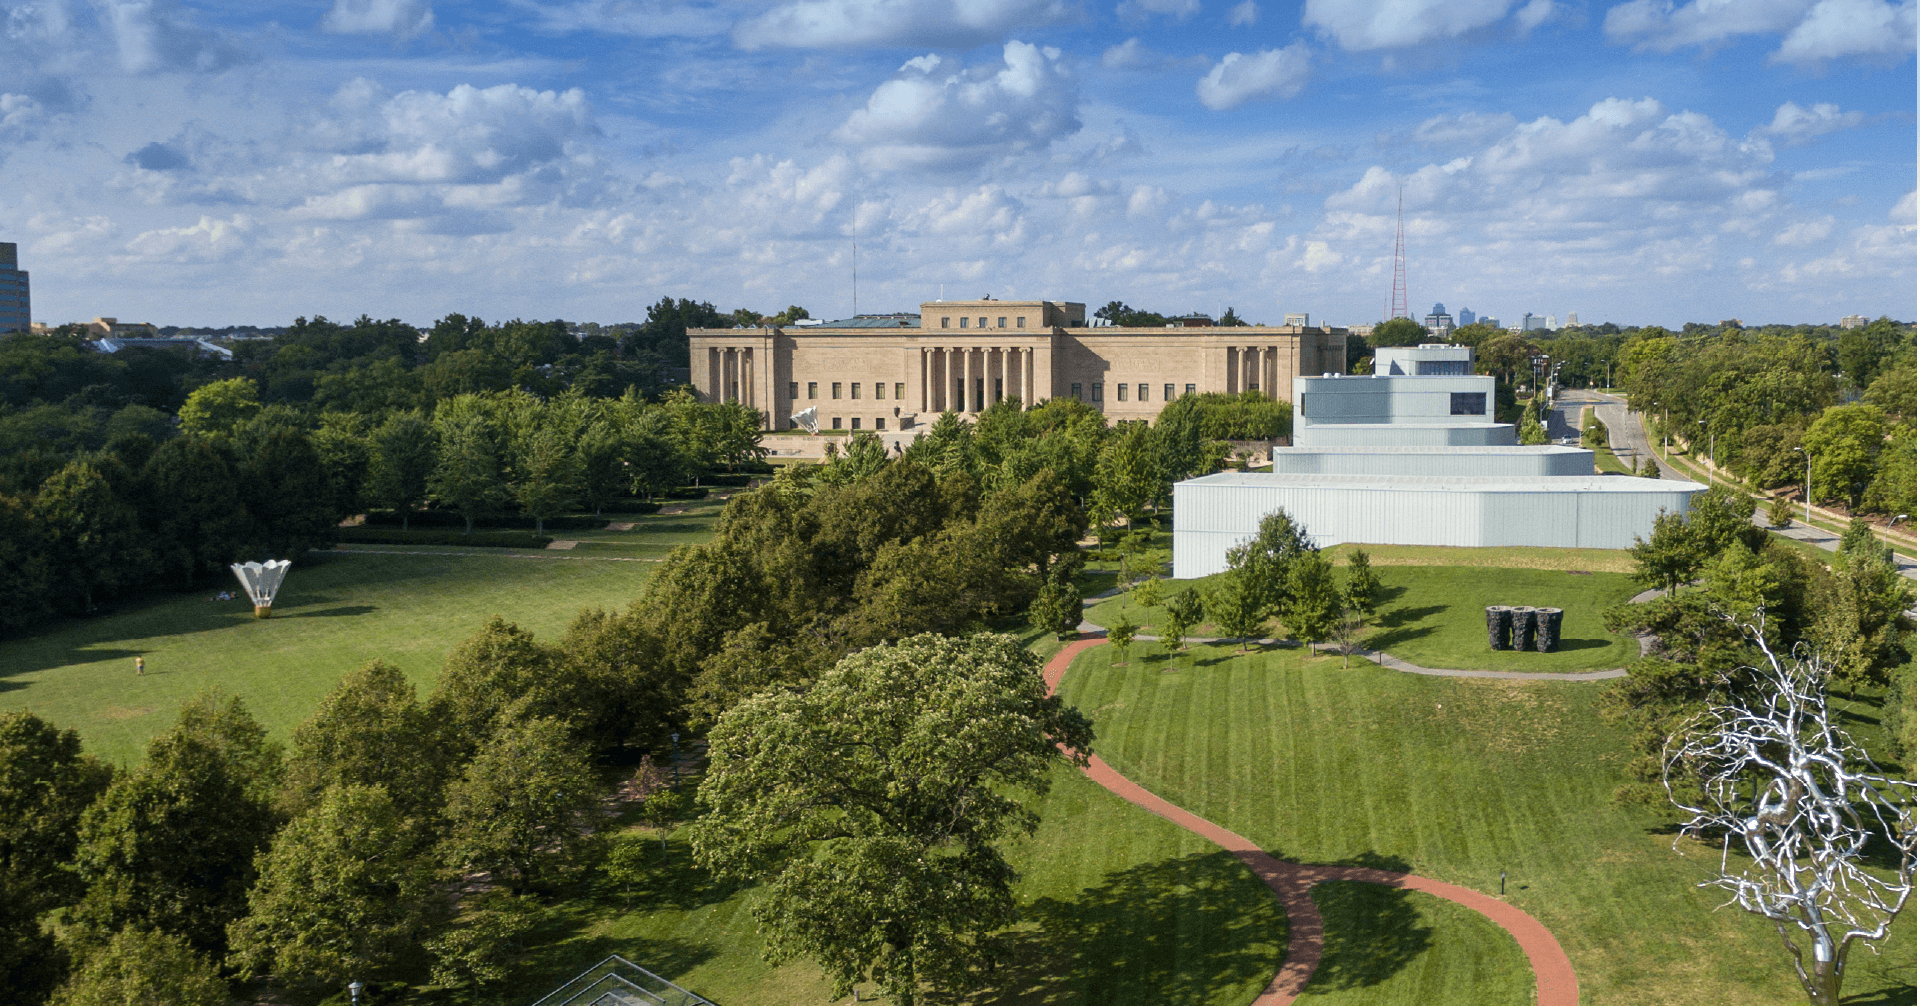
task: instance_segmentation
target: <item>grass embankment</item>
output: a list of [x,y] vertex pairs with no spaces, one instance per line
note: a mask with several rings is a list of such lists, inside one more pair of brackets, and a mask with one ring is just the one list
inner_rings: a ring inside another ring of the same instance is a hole
[[[1594,448],[1596,470],[1604,474],[1635,475],[1636,473],[1620,461],[1609,446],[1600,446]],[[1589,407],[1583,411],[1582,428],[1584,430],[1590,418],[1597,418],[1595,408]],[[1609,444],[1611,441],[1611,431],[1609,431]],[[1604,420],[1600,425],[1605,429]]]
[[[720,504],[701,500],[682,515],[633,516],[631,532],[573,532],[583,543],[572,551],[459,555],[460,547],[349,546],[356,553],[310,552],[289,571],[270,620],[255,620],[247,600],[210,601],[218,591],[238,589],[232,580],[209,581],[190,593],[159,591],[115,602],[107,615],[57,621],[38,632],[0,642],[0,708],[28,708],[60,727],[79,730],[90,753],[123,764],[138,759],[148,737],[172,725],[177,706],[210,686],[241,696],[275,736],[284,739],[344,673],[377,658],[401,667],[423,693],[431,688],[448,651],[496,614],[551,640],[585,607],[624,608],[656,567],[649,561],[594,561],[593,557],[660,558],[678,545],[704,539]],[[134,656],[146,657],[146,675],[133,675]]]
[[[1775,1006],[1801,998],[1772,926],[1737,909],[1715,910],[1724,898],[1694,887],[1718,865],[1718,850],[1687,842],[1674,851],[1671,818],[1654,810],[1612,804],[1628,749],[1627,731],[1601,716],[1602,684],[1431,679],[1279,649],[1237,657],[1231,646],[1196,646],[1169,661],[1156,644],[1137,644],[1130,665],[1114,668],[1111,647],[1094,648],[1078,660],[1063,683],[1063,695],[1095,719],[1102,756],[1126,775],[1167,799],[1259,842],[1280,858],[1307,863],[1354,863],[1402,869],[1494,894],[1508,871],[1508,899],[1547,925],[1571,956],[1587,1002],[1626,1004],[1715,1003]],[[1383,889],[1354,892],[1320,888],[1315,897],[1324,908],[1366,898],[1353,911],[1328,912],[1329,960],[1302,1002],[1431,1005],[1530,1002],[1531,976],[1516,945],[1484,921],[1433,910],[1433,902]],[[1857,952],[1846,989],[1850,1003],[1913,1003],[1914,915],[1909,911],[1880,956]]]
[[[1580,671],[1621,667],[1639,655],[1635,638],[1606,631],[1601,616],[1605,609],[1627,600],[1641,589],[1625,574],[1608,572],[1571,573],[1563,570],[1507,567],[1496,573],[1485,567],[1402,566],[1376,561],[1386,597],[1361,644],[1431,668],[1539,671]],[[1565,612],[1559,651],[1552,653],[1494,651],[1487,647],[1484,608],[1496,604],[1562,608]],[[1104,627],[1123,615],[1148,633],[1165,618],[1165,607],[1143,608],[1130,593],[1102,601],[1087,611],[1087,620]],[[1189,631],[1193,636],[1218,636],[1216,627],[1204,624]],[[1162,594],[1183,586],[1189,581],[1167,581]],[[1190,582],[1204,589],[1213,576]],[[1328,551],[1351,552],[1344,546]]]

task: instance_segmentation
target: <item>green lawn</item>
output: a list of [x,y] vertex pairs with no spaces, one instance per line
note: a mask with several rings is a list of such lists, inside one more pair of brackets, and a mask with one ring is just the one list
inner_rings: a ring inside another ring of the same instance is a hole
[[[1607,632],[1600,617],[1606,608],[1629,599],[1640,589],[1622,573],[1571,573],[1563,570],[1467,567],[1383,566],[1377,571],[1388,595],[1362,644],[1427,667],[1461,669],[1572,671],[1622,667],[1639,654],[1634,638]],[[1497,604],[1559,607],[1565,611],[1560,649],[1554,653],[1494,651],[1487,648],[1484,607]],[[1130,593],[1102,601],[1087,612],[1087,619],[1104,627],[1123,614],[1137,625],[1154,627],[1164,618],[1164,608],[1142,608]],[[1213,625],[1202,625],[1192,632],[1198,636],[1218,635]],[[1167,587],[1177,587],[1187,581],[1169,581]],[[1213,578],[1191,581],[1202,586]]]
[[[1153,1001],[1172,1004],[1244,1006],[1268,983],[1284,957],[1286,918],[1268,889],[1232,856],[1171,824],[1132,807],[1073,771],[1059,768],[1049,793],[1035,806],[1043,822],[1037,835],[1010,843],[1009,857],[1021,876],[1017,891],[1025,920],[1011,935],[1011,955],[990,989],[965,1001],[980,1004],[1132,1004],[1150,989]],[[721,1004],[816,1006],[827,1001],[827,984],[806,961],[769,968],[749,910],[756,893],[715,883],[690,864],[686,843],[677,837],[670,841],[667,861],[639,888],[629,909],[618,890],[605,883],[557,908],[535,942],[540,948],[499,1001],[504,1005],[530,1002],[609,953],[617,953]]]
[[[1229,646],[1196,646],[1170,660],[1157,646],[1141,644],[1126,667],[1113,667],[1110,647],[1082,655],[1063,683],[1063,695],[1094,718],[1103,758],[1148,789],[1298,862],[1387,865],[1494,894],[1502,869],[1509,872],[1509,900],[1541,920],[1565,946],[1582,981],[1583,1001],[1614,1004],[1781,1004],[1800,1000],[1772,925],[1734,909],[1715,910],[1723,899],[1694,887],[1717,862],[1717,852],[1688,842],[1674,852],[1670,817],[1649,809],[1612,804],[1627,746],[1626,731],[1601,715],[1602,684],[1448,679],[1402,674],[1282,648],[1238,657]],[[1379,977],[1375,985],[1340,989],[1342,968],[1317,978],[1310,991],[1330,1002],[1427,1004],[1527,1002],[1524,958],[1503,934],[1464,912],[1390,892],[1323,889],[1316,900],[1362,902],[1329,916],[1329,947],[1369,946],[1353,963]],[[1913,1003],[1914,916],[1909,912],[1881,956],[1855,952],[1849,1003]]]
[[[495,613],[551,639],[584,607],[624,608],[656,566],[651,562],[598,561],[590,556],[661,557],[677,545],[703,539],[719,504],[702,501],[683,515],[638,516],[631,532],[578,532],[585,543],[572,551],[521,553],[513,550],[469,549],[476,557],[450,555],[462,549],[352,546],[356,554],[310,552],[290,570],[270,620],[255,620],[246,601],[211,602],[214,593],[237,586],[225,581],[208,583],[191,593],[159,591],[114,602],[108,614],[55,621],[41,631],[0,641],[0,708],[29,708],[58,726],[78,729],[91,753],[121,764],[139,757],[147,737],[170,726],[179,704],[211,686],[244,697],[256,716],[283,740],[344,673],[376,658],[403,668],[423,692],[431,688],[447,652]],[[147,674],[133,675],[134,656],[146,657]],[[433,555],[361,553],[423,551]]]

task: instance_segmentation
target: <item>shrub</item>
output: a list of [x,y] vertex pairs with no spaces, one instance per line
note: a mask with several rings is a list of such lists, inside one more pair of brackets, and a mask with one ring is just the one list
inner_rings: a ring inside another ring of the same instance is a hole
[[404,531],[396,529],[341,528],[336,540],[342,543],[396,545],[426,545],[529,549],[543,549],[555,539],[550,536],[504,531],[465,533],[450,531]]

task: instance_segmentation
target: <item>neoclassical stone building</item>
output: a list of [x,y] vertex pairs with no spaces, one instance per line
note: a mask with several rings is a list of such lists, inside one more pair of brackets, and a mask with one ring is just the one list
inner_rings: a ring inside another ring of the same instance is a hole
[[1188,321],[1177,327],[1149,328],[1087,327],[1084,303],[981,300],[925,302],[919,315],[864,316],[823,325],[689,330],[691,381],[703,400],[738,400],[762,412],[769,430],[790,428],[792,414],[817,406],[821,428],[900,431],[917,429],[948,409],[971,415],[1006,397],[1029,402],[1064,396],[1081,400],[1115,420],[1151,420],[1165,404],[1185,393],[1260,391],[1285,399],[1295,377],[1345,371],[1346,330],[1302,326],[1222,327]]

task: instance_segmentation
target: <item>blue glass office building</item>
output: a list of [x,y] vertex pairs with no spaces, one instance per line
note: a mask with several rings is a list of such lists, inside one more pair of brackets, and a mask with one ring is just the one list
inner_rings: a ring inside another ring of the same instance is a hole
[[12,243],[0,243],[0,333],[15,331],[28,331],[30,323],[30,293],[28,272],[18,269],[16,245]]

